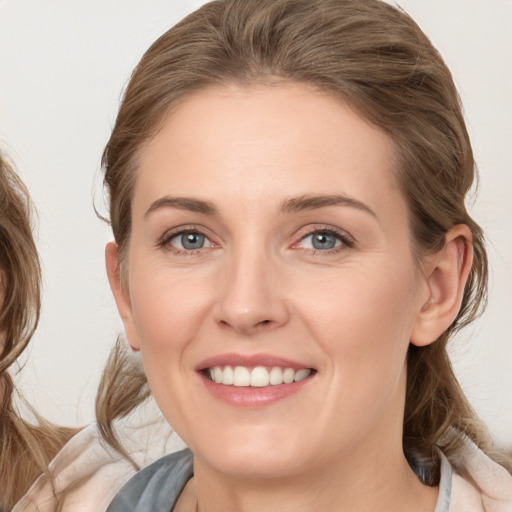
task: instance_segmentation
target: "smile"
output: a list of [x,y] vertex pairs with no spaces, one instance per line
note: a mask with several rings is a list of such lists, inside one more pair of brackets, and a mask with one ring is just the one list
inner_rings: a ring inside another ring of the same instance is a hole
[[264,407],[293,396],[310,387],[319,371],[315,368],[311,367],[308,363],[263,353],[254,354],[224,353],[207,358],[197,365],[195,369],[207,391],[214,397],[232,406],[254,408],[258,410]]
[[297,369],[277,366],[272,367],[258,366],[252,368],[244,366],[230,366],[215,366],[207,369],[206,375],[214,383],[228,386],[243,387],[256,387],[260,388],[285,384],[289,384],[302,381],[311,375],[313,370],[306,368]]

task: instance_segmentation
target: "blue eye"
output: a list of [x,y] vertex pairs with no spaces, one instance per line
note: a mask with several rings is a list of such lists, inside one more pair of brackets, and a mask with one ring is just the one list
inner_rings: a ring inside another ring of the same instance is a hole
[[303,248],[316,250],[328,250],[333,249],[342,245],[342,242],[339,235],[334,234],[327,231],[317,231],[306,236],[301,240],[301,244]]
[[211,245],[211,243],[203,234],[196,232],[188,231],[190,232],[179,233],[168,240],[168,243],[178,249],[184,250],[191,251],[197,250],[203,248],[207,245]]

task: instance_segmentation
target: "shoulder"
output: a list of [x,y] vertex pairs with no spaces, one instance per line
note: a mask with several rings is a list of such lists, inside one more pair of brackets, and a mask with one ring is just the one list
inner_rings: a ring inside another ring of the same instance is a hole
[[453,469],[451,498],[449,512],[512,512],[512,475],[504,468],[492,460],[472,443],[468,442],[460,461],[460,470]]
[[[53,512],[57,510],[68,512],[97,512],[106,508],[119,489],[135,474],[136,470],[129,461],[103,442],[98,430],[97,424],[93,423],[78,433],[63,447],[50,464],[48,474],[41,475],[21,500],[16,505],[12,512]],[[145,424],[138,422],[116,424],[116,432],[127,452],[140,467],[144,467],[166,454],[181,449],[183,444],[162,418]],[[55,495],[65,496],[63,506],[59,510]]]
[[175,503],[183,488],[193,473],[193,456],[189,449],[184,450],[165,456],[136,474],[133,478],[129,480],[116,496],[108,508],[106,512],[141,512],[149,510],[156,512],[167,512]]

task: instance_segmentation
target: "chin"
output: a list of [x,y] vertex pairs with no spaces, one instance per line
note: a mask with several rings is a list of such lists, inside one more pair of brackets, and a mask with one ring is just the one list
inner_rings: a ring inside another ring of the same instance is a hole
[[308,457],[304,449],[298,450],[298,446],[304,447],[304,443],[293,442],[293,436],[280,435],[276,436],[266,435],[258,429],[251,429],[251,432],[246,432],[242,435],[210,436],[214,442],[204,447],[200,446],[192,446],[191,448],[196,458],[202,460],[217,471],[234,477],[245,478],[274,478],[285,477],[297,472]]
[[271,479],[288,477],[298,472],[297,453],[290,457],[285,456],[285,454],[259,450],[252,451],[241,456],[239,451],[234,450],[230,453],[225,454],[222,458],[217,457],[212,461],[207,461],[213,468],[219,472],[236,478],[251,479]]

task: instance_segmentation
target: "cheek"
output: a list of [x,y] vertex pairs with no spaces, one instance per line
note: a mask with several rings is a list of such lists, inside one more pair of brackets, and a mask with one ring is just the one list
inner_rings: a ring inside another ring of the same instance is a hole
[[324,350],[330,354],[334,372],[340,375],[350,374],[354,380],[364,376],[382,376],[387,373],[392,379],[401,371],[415,318],[414,306],[415,302],[415,278],[413,273],[389,266],[386,271],[372,272],[371,268],[347,269],[335,276],[331,275],[324,282],[304,283],[300,293],[296,293],[298,307],[312,335],[322,346]]
[[141,350],[149,356],[153,355],[157,357],[166,353],[174,353],[185,346],[197,333],[201,326],[201,321],[207,307],[207,291],[203,288],[198,290],[199,282],[189,276],[169,272],[164,270],[155,270],[149,275],[141,274],[133,276],[130,283],[133,317],[141,346]]
[[198,284],[185,276],[172,275],[168,272],[154,271],[152,276],[133,276],[131,283],[133,320],[139,340],[144,369],[154,397],[167,420],[180,432],[187,432],[180,426],[183,419],[181,411],[189,409],[187,394],[174,392],[188,387],[183,385],[190,377],[190,369],[194,363],[190,358],[190,347],[197,338],[201,336],[200,332],[203,328],[205,315],[208,310],[207,301],[207,293],[204,288],[198,293]]

